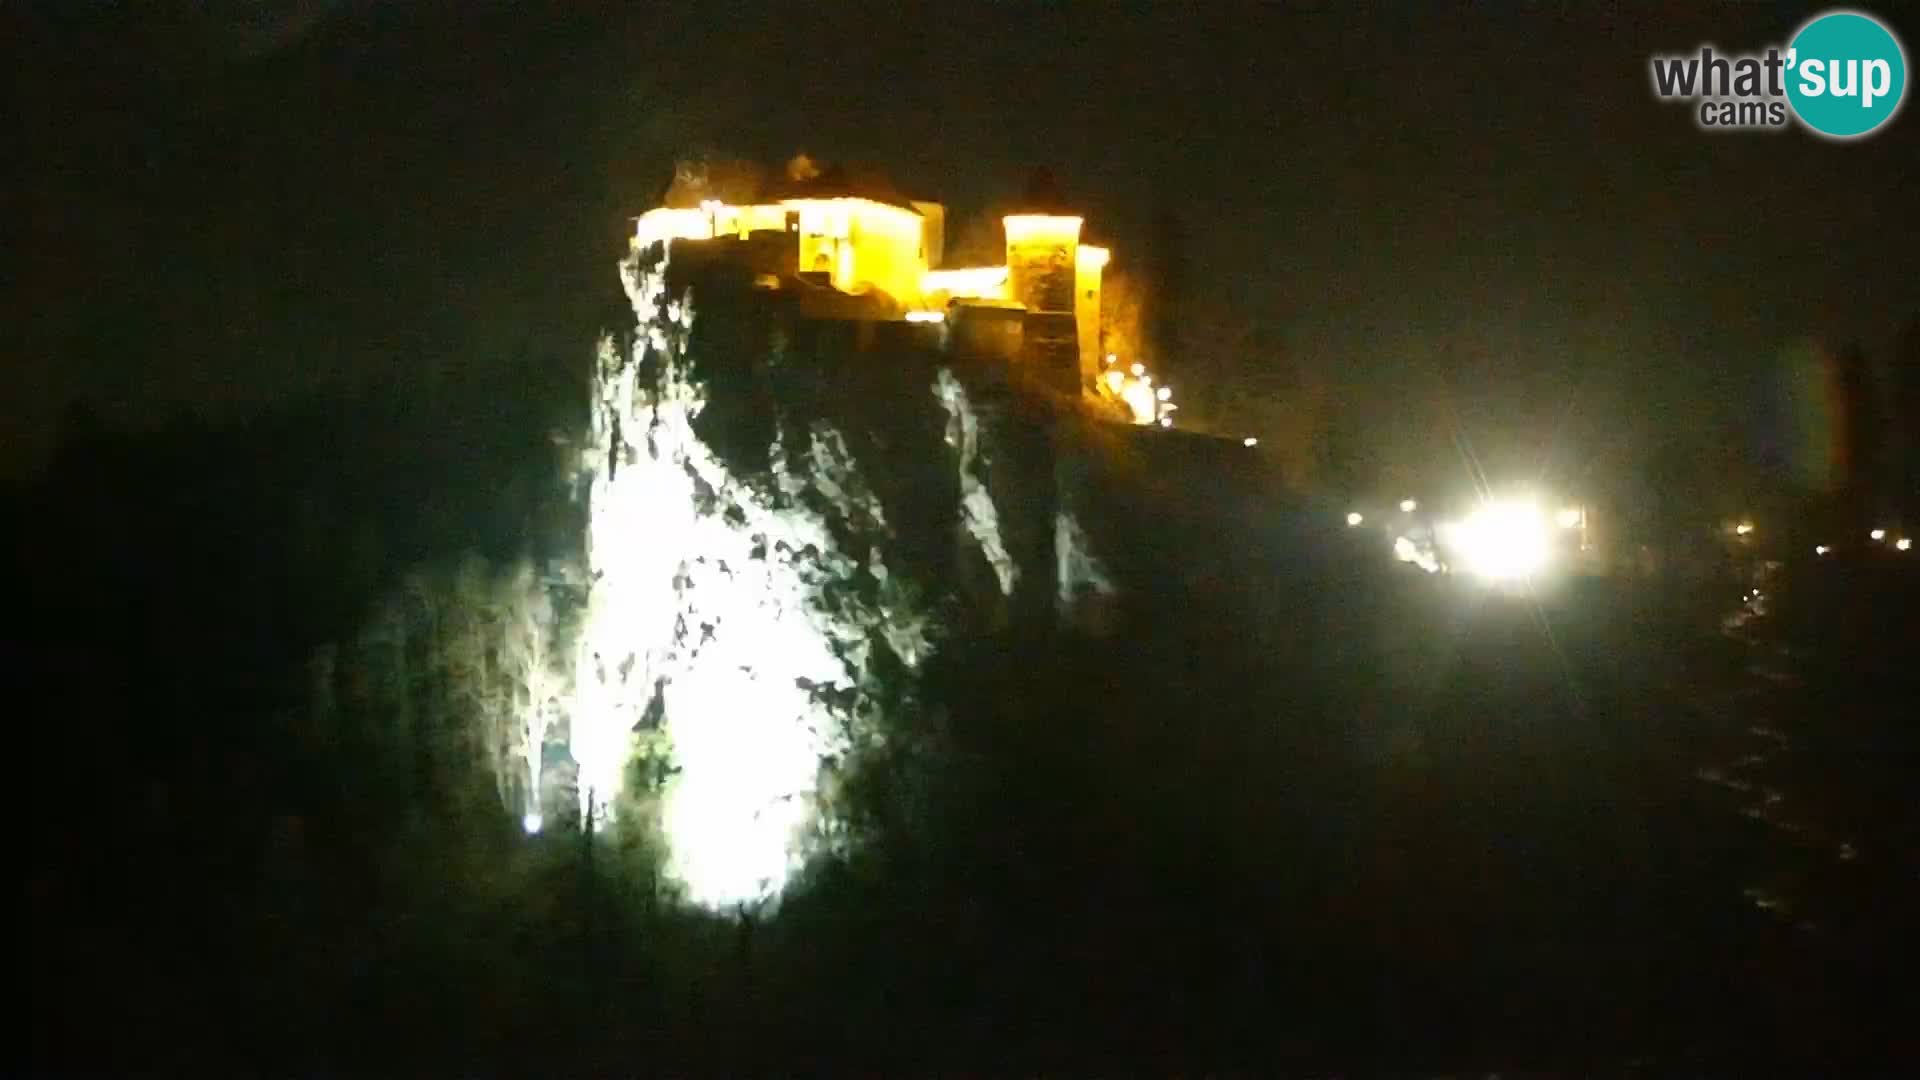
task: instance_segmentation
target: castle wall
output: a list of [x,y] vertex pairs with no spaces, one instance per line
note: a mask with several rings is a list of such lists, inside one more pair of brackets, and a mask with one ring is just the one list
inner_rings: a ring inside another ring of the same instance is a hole
[[912,211],[862,198],[788,199],[783,205],[797,212],[800,245],[798,271],[826,270],[834,287],[845,292],[882,291],[904,307],[919,302],[921,278],[927,270],[925,220]]
[[1099,377],[1103,366],[1101,323],[1101,285],[1103,270],[1109,256],[1107,249],[1088,245],[1080,245],[1076,259],[1075,305],[1076,332],[1078,337],[1079,375],[1082,388],[1090,389]]

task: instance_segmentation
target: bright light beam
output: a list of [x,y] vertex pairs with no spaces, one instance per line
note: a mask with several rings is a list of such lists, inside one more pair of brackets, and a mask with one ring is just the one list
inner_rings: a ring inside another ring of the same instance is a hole
[[1537,503],[1523,499],[1500,499],[1488,502],[1474,511],[1451,531],[1452,543],[1459,549],[1467,570],[1488,581],[1501,582],[1527,579],[1539,573],[1547,564],[1551,547],[1545,517]]

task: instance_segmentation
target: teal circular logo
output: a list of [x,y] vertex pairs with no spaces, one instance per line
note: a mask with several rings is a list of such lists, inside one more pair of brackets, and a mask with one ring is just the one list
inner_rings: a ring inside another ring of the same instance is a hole
[[1819,15],[1804,25],[1789,45],[1786,94],[1794,111],[1804,125],[1824,136],[1846,139],[1865,135],[1885,124],[1899,110],[1906,84],[1906,66],[1903,48],[1889,29],[1876,19],[1854,11],[1837,11]]

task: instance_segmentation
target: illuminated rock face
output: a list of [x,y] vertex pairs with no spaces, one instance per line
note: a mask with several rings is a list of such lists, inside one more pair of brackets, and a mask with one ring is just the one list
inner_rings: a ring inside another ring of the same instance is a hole
[[991,568],[1003,596],[1011,596],[1019,577],[1019,569],[1003,538],[998,513],[988,488],[978,476],[981,452],[979,422],[963,386],[950,370],[942,369],[938,374],[935,393],[949,417],[945,441],[956,453],[961,497],[961,519],[966,530]]
[[663,740],[672,766],[660,807],[660,824],[670,847],[668,870],[693,902],[714,908],[774,897],[795,866],[814,820],[823,770],[872,732],[871,669],[880,649],[910,672],[927,652],[930,623],[887,564],[888,519],[835,427],[818,419],[773,439],[764,476],[737,473],[699,435],[696,422],[708,403],[685,355],[695,310],[667,294],[663,263],[641,254],[622,267],[639,328],[630,351],[602,343],[588,454],[590,591],[578,654],[570,743],[580,769],[581,813],[601,828],[620,807],[627,772],[642,739]]
[[[670,244],[636,251],[621,267],[637,323],[631,346],[600,345],[589,440],[579,466],[588,504],[585,608],[579,622],[564,740],[577,767],[579,815],[595,829],[657,826],[667,846],[667,872],[691,902],[714,909],[773,900],[808,852],[849,841],[824,804],[836,776],[887,734],[882,710],[901,698],[941,634],[1001,625],[1006,617],[1053,618],[1088,593],[1113,591],[1079,527],[1054,498],[1054,441],[1045,404],[1020,406],[980,373],[957,372],[936,354],[844,355],[830,326],[812,340],[753,299],[735,307],[712,289],[703,314],[698,289],[669,287]],[[979,375],[997,403],[983,406],[968,384]],[[652,767],[652,778],[628,790],[637,765]]]

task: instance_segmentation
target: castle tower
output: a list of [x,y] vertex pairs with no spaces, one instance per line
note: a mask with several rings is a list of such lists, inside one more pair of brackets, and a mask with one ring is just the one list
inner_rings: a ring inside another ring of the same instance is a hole
[[1082,385],[1080,346],[1076,313],[1079,243],[1083,219],[1067,209],[1048,171],[1037,171],[1018,210],[1004,218],[1008,273],[1008,297],[1026,306],[1023,361],[1046,384],[1063,393],[1078,394]]

